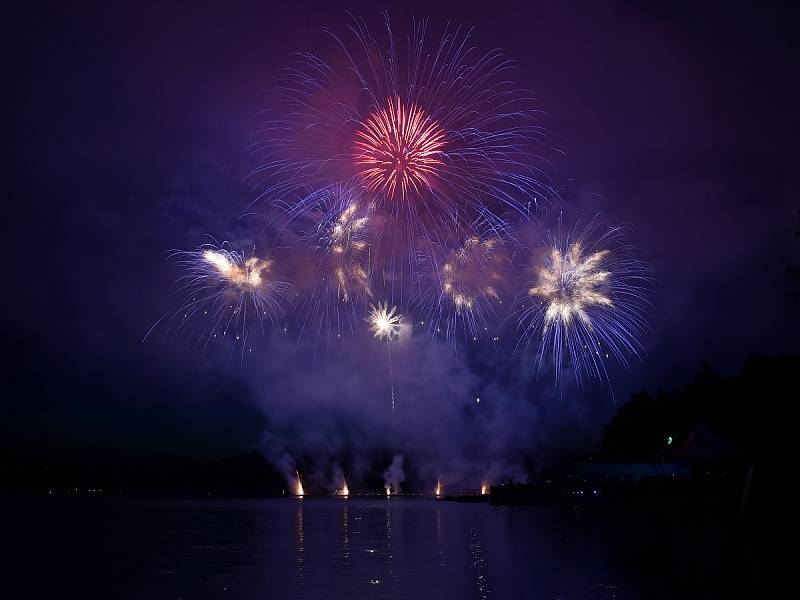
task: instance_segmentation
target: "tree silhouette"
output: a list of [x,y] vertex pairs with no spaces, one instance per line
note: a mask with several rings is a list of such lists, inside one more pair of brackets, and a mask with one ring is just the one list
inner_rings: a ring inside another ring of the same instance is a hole
[[742,459],[753,464],[762,459],[786,437],[780,430],[789,423],[788,416],[790,408],[785,401],[787,393],[797,393],[797,376],[800,371],[800,355],[791,355],[777,358],[754,355],[745,364],[738,374],[730,378],[723,377],[705,365],[690,383],[677,391],[660,393],[654,398],[644,392],[632,394],[630,400],[620,407],[606,427],[598,458],[602,460],[648,462],[663,460],[673,450],[683,444],[698,427],[706,427],[732,447]]

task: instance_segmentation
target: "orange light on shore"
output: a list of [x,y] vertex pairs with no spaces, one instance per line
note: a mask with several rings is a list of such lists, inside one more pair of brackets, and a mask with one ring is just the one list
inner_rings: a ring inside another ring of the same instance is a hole
[[435,496],[438,497],[441,495],[441,485],[439,481],[438,480],[436,485],[435,492]]
[[349,489],[347,485],[346,480],[343,484],[343,486],[339,492],[339,495],[344,497],[348,497],[349,495]]
[[481,495],[487,495],[489,491],[489,486],[485,483],[484,482],[481,486]]
[[296,472],[297,476],[297,480],[296,484],[295,493],[297,496],[302,497],[304,496],[304,489],[300,478],[299,473]]
[[391,495],[391,488],[392,487],[388,486],[386,488],[386,495],[387,497]]

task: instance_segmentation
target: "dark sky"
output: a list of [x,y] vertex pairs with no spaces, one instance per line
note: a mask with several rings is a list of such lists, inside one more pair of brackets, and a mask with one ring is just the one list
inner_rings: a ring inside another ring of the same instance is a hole
[[[5,213],[7,258],[2,315],[10,370],[0,427],[6,437],[103,444],[139,449],[214,454],[254,447],[264,436],[319,437],[294,447],[296,453],[325,446],[335,452],[359,439],[367,452],[372,438],[362,430],[390,427],[381,421],[353,420],[386,381],[368,382],[369,361],[360,357],[308,358],[309,348],[283,340],[267,340],[258,358],[241,368],[173,342],[139,343],[151,324],[175,306],[174,267],[165,259],[168,249],[197,247],[208,233],[223,238],[255,195],[245,177],[255,164],[246,150],[259,126],[259,111],[277,106],[270,89],[296,51],[331,52],[323,27],[343,28],[348,9],[379,25],[379,11],[388,7],[396,30],[404,30],[412,15],[430,17],[435,29],[449,21],[476,27],[475,42],[483,48],[501,47],[518,62],[517,83],[536,92],[555,149],[550,177],[566,191],[574,213],[630,224],[633,240],[656,274],[652,324],[643,361],[614,376],[618,400],[634,389],[680,386],[706,361],[727,373],[736,370],[751,352],[797,352],[798,313],[787,268],[798,261],[798,198],[789,182],[797,164],[797,64],[791,29],[796,16],[764,4],[732,9],[733,3],[672,2],[654,10],[636,2],[504,2],[490,3],[406,2],[397,7],[378,2],[319,5],[301,0],[201,7],[189,2],[163,7],[83,8],[37,5],[9,19],[10,73],[5,84],[11,165]],[[431,360],[439,370],[400,355],[399,384],[408,403],[436,404],[435,419],[456,419],[504,441],[486,453],[499,460],[546,443],[591,444],[613,407],[602,388],[567,392],[563,401],[529,383],[516,383],[509,364],[467,364],[457,357]],[[466,401],[485,393],[488,417],[469,417]],[[423,439],[428,422],[406,422]],[[476,451],[461,439],[464,456]]]

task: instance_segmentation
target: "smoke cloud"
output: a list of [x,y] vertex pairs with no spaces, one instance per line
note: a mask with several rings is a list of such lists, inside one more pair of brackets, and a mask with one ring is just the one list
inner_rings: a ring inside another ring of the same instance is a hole
[[373,338],[366,332],[345,337],[340,343],[326,347],[273,332],[245,361],[243,374],[252,384],[252,394],[265,417],[264,454],[283,473],[290,487],[298,469],[308,492],[327,493],[341,488],[346,478],[351,491],[379,491],[387,486],[395,492],[431,491],[439,480],[444,488],[477,487],[483,482],[492,483],[509,478],[521,480],[545,462],[555,439],[568,445],[570,439],[585,439],[590,423],[603,422],[593,413],[614,408],[608,396],[598,402],[588,398],[564,401],[550,378],[537,379],[530,358],[507,349],[481,348],[464,350],[435,340],[409,324],[406,333],[391,345],[396,411],[392,414],[389,370],[386,343]]
[[391,491],[391,493],[397,494],[401,493],[401,484],[405,479],[405,474],[403,470],[403,456],[400,454],[396,454],[393,459],[391,464],[384,474],[384,480],[387,491]]

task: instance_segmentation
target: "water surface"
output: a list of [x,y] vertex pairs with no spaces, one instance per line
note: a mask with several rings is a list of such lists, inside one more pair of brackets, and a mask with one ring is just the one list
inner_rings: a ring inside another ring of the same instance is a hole
[[5,582],[19,590],[16,597],[189,599],[202,598],[261,599],[278,598],[451,598],[622,599],[660,596],[661,584],[655,580],[645,592],[614,551],[619,526],[576,509],[549,507],[500,507],[398,498],[305,498],[254,500],[142,500],[111,498],[39,498],[18,503],[14,516],[17,539],[5,543],[15,545],[17,565]]

